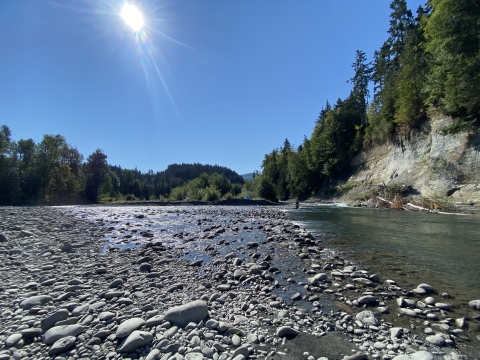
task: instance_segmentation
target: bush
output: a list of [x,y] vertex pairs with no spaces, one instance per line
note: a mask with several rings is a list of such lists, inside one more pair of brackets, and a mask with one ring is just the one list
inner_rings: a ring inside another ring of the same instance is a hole
[[205,201],[216,201],[220,199],[221,197],[221,192],[217,188],[213,186],[210,186],[205,189],[203,199]]
[[125,201],[137,201],[137,197],[136,199],[135,195],[131,194],[127,194],[125,197]]
[[182,187],[177,187],[173,189],[172,189],[170,193],[169,199],[173,201],[181,201],[185,199],[187,194],[186,188]]
[[258,194],[260,197],[271,201],[278,202],[278,199],[275,192],[274,186],[264,175],[258,177]]

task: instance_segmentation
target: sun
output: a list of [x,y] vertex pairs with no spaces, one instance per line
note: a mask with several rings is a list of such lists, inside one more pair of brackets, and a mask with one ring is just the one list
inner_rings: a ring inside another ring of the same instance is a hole
[[130,26],[135,33],[140,31],[144,25],[144,20],[142,15],[138,9],[134,6],[130,4],[125,4],[122,9],[121,14],[122,17],[126,23],[126,24]]

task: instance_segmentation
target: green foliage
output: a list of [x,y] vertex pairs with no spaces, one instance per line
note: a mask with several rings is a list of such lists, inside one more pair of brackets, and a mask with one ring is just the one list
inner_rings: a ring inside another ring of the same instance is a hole
[[216,201],[220,199],[222,194],[221,195],[221,191],[217,188],[215,186],[211,185],[212,186],[207,187],[204,192],[203,200],[208,201]]
[[257,190],[258,196],[264,199],[276,202],[278,199],[275,192],[273,183],[267,178],[264,176],[260,176],[255,179],[256,180]]
[[441,132],[444,136],[448,135],[449,134],[456,134],[462,131],[468,130],[469,129],[476,124],[477,120],[477,119],[473,118],[473,116],[469,116],[463,119],[459,118],[455,118],[454,123],[450,125],[443,128]]
[[423,22],[427,42],[425,47],[431,56],[430,69],[428,76],[427,90],[429,94],[428,101],[448,114],[461,116],[472,115],[478,118],[480,114],[480,58],[480,2],[471,0],[430,0],[433,10],[430,17]]

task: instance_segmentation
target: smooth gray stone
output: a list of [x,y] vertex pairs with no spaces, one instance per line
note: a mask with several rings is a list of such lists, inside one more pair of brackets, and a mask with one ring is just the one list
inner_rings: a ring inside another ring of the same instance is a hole
[[99,309],[106,305],[106,302],[100,301],[101,302],[97,302],[93,304],[92,304],[88,307],[90,311],[91,310],[94,311]]
[[22,336],[24,339],[28,339],[36,337],[40,335],[42,331],[42,329],[40,328],[28,328],[21,331]]
[[437,346],[442,346],[445,344],[445,340],[442,336],[438,335],[432,335],[426,337],[426,341],[427,341],[431,344]]
[[165,313],[164,318],[166,320],[178,324],[183,327],[187,325],[188,323],[193,322],[197,323],[204,319],[208,316],[208,309],[207,305],[204,301],[200,300],[196,300],[186,304],[178,306],[171,308]]
[[150,332],[135,330],[117,347],[117,352],[121,353],[124,352],[133,352],[134,350],[147,344],[153,340],[153,336]]
[[435,299],[432,297],[429,297],[425,298],[425,303],[428,305],[434,305],[435,303]]
[[247,341],[253,344],[257,344],[259,341],[257,335],[253,334],[249,334],[247,337]]
[[411,291],[416,295],[424,295],[428,292],[423,288],[417,288]]
[[119,278],[118,278],[114,280],[110,283],[109,288],[116,288],[124,284],[123,279]]
[[55,355],[60,354],[69,350],[73,347],[75,346],[76,338],[75,336],[67,336],[56,341],[48,351],[49,355]]
[[106,321],[116,316],[116,314],[112,312],[106,311],[102,312],[98,315],[98,320],[102,321]]
[[145,359],[146,360],[158,360],[160,354],[160,350],[158,349],[154,349],[150,351]]
[[237,357],[238,355],[242,355],[246,358],[248,358],[250,353],[247,347],[243,346],[236,349],[233,355],[233,358]]
[[124,294],[123,293],[122,291],[110,291],[105,294],[105,299],[119,298],[120,297]]
[[16,333],[11,335],[5,340],[5,345],[8,347],[10,347],[18,343],[22,338],[22,334],[20,333]]
[[42,306],[48,303],[53,301],[53,297],[46,295],[39,295],[37,296],[33,296],[28,298],[24,300],[20,303],[20,307],[25,310],[29,310],[34,307],[37,306]]
[[295,336],[299,335],[299,331],[296,330],[288,326],[280,326],[276,331],[276,336],[279,337],[286,337],[290,336],[295,337]]
[[129,305],[133,303],[133,300],[130,299],[125,297],[121,297],[123,298],[119,298],[116,303],[119,304],[124,304]]
[[357,302],[362,305],[363,304],[367,304],[372,303],[376,301],[376,298],[374,296],[370,295],[366,295],[357,299]]
[[473,300],[469,302],[469,306],[474,309],[476,310],[480,310],[480,300]]
[[376,318],[373,312],[369,310],[364,310],[356,315],[355,319],[359,321],[364,325],[369,326],[371,325],[376,326],[380,323],[379,322]]
[[317,282],[324,281],[326,278],[327,280],[327,274],[323,273],[319,273],[321,274],[317,274],[312,277],[308,278],[307,280],[311,285],[315,285]]
[[241,339],[237,334],[233,334],[232,338],[231,339],[233,346],[237,347],[241,345]]
[[196,352],[192,352],[185,355],[184,360],[202,360],[204,359],[204,355],[202,353]]
[[136,330],[145,324],[144,320],[140,318],[131,318],[121,323],[118,327],[116,333],[116,337],[119,338],[123,338],[127,337],[135,330]]
[[83,314],[87,312],[89,308],[89,305],[82,305],[77,307],[72,310],[72,316],[78,316]]
[[80,325],[65,325],[63,326],[57,326],[50,329],[42,336],[42,342],[48,345],[52,344],[58,340],[65,337],[70,336],[77,336],[81,334],[84,328]]
[[145,326],[150,327],[159,325],[163,323],[164,321],[164,316],[162,315],[157,315],[150,318],[145,322]]
[[402,308],[398,310],[400,313],[406,316],[412,317],[416,317],[419,315],[416,312],[410,309],[404,308]]
[[449,310],[450,308],[450,304],[438,302],[436,304],[435,302],[435,307],[436,307],[443,310]]
[[219,326],[219,322],[215,320],[211,319],[209,319],[205,324],[206,327],[212,329],[217,329]]
[[427,284],[423,283],[419,285],[418,284],[417,288],[422,288],[426,291],[432,293],[434,292],[434,288]]
[[399,327],[393,327],[390,329],[390,333],[392,341],[396,339],[401,337],[403,333],[403,328]]
[[47,330],[54,326],[58,321],[66,320],[69,316],[69,311],[65,309],[61,309],[41,320],[41,326],[42,330]]
[[393,360],[434,360],[434,358],[432,354],[426,351],[420,351],[408,355],[406,354],[398,355],[393,358]]
[[236,269],[238,270],[235,270],[234,275],[234,279],[239,279],[243,276],[247,276],[249,274],[244,270],[240,269]]

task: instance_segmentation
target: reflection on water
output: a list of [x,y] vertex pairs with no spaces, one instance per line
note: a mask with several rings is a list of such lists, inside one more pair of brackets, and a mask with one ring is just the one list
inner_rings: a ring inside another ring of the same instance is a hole
[[480,283],[477,278],[480,271],[480,217],[476,215],[462,216],[434,214],[422,212],[410,212],[394,210],[381,210],[332,206],[316,206],[288,212],[288,215],[301,223],[308,229],[316,234],[329,240],[329,245],[339,248],[351,258],[379,273],[384,278],[393,278],[407,288],[412,288],[422,282],[428,283],[436,288],[439,293],[446,292],[457,297],[458,301],[466,301],[480,298]]

